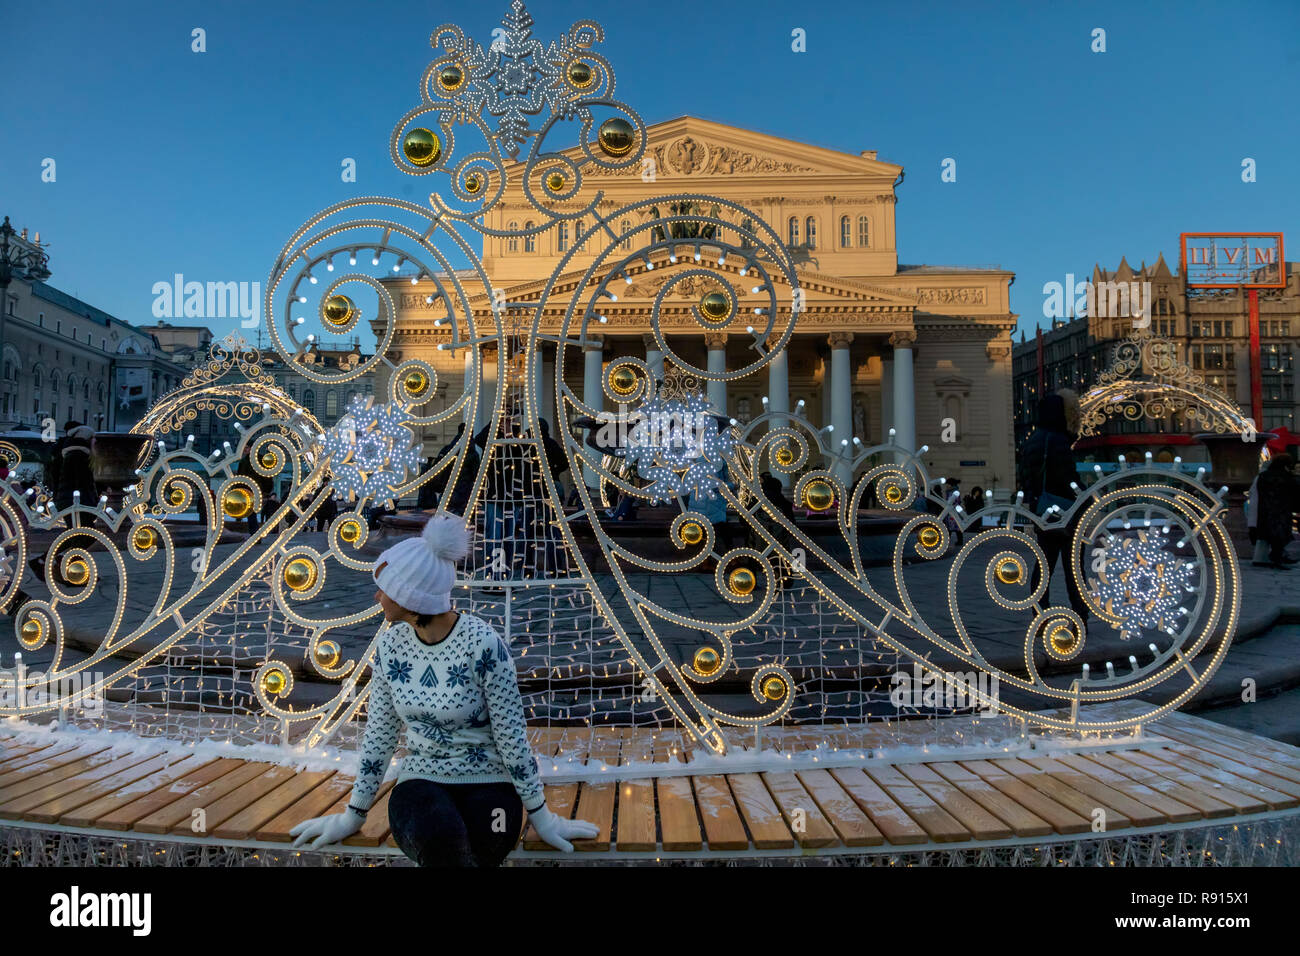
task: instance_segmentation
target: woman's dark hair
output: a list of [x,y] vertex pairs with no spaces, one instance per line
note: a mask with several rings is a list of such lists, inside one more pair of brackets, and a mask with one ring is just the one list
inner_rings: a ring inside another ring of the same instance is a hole
[[434,615],[432,614],[418,614],[415,623],[417,627],[423,628],[429,625],[433,619]]

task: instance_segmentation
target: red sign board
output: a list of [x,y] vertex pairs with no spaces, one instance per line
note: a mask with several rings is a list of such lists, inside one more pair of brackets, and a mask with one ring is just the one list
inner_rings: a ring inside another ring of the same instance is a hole
[[1220,289],[1238,288],[1251,289],[1286,287],[1283,233],[1198,233],[1181,233],[1181,268],[1187,288]]

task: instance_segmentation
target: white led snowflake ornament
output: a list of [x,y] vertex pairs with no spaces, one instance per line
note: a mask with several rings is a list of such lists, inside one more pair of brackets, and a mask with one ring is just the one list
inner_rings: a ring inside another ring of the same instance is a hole
[[1173,634],[1189,610],[1183,605],[1187,595],[1195,592],[1196,563],[1179,557],[1165,548],[1166,537],[1143,529],[1137,536],[1111,540],[1105,550],[1104,567],[1090,584],[1093,597],[1106,612],[1120,619],[1121,638],[1126,640],[1138,636],[1145,630],[1159,630]]
[[410,428],[405,423],[409,417],[400,407],[392,404],[376,405],[372,396],[355,396],[338,423],[319,439],[324,454],[330,456],[333,489],[351,501],[357,498],[381,501],[390,499],[394,490],[406,480],[408,474],[417,473],[422,465],[421,451]]

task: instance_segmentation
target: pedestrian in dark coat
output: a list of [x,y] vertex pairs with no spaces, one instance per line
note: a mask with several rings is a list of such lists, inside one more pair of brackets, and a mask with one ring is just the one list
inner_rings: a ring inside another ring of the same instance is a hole
[[1286,546],[1292,541],[1294,513],[1300,508],[1300,481],[1293,472],[1294,459],[1290,455],[1281,454],[1272,458],[1267,469],[1259,476],[1256,483],[1259,505],[1257,533],[1260,538],[1268,542],[1270,549],[1269,559],[1273,567],[1285,568],[1297,561],[1286,557],[1284,553]]

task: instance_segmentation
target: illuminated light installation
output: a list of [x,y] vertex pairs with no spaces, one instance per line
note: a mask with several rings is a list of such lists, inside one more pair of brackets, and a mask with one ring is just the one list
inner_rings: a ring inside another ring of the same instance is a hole
[[[79,503],[63,510],[0,487],[0,535],[14,561],[0,601],[12,599],[27,566],[27,529],[57,532],[46,565],[65,568],[64,584],[47,574],[51,598],[26,603],[12,625],[21,647],[62,646],[65,608],[86,600],[110,570],[122,584],[100,649],[75,662],[61,654],[42,676],[0,670],[2,679],[52,691],[43,705],[0,711],[28,714],[76,702],[56,690],[64,677],[105,672],[85,693],[128,682],[165,659],[249,586],[265,588],[280,620],[303,638],[293,661],[271,640],[252,666],[251,691],[262,714],[315,746],[351,724],[365,704],[374,630],[364,647],[340,639],[346,627],[377,627],[378,605],[326,610],[312,603],[338,569],[367,573],[365,505],[408,497],[433,480],[470,484],[468,515],[481,538],[464,582],[471,608],[507,607],[520,676],[546,686],[525,699],[532,719],[571,718],[572,684],[586,680],[588,724],[611,711],[596,678],[614,678],[710,751],[727,751],[729,727],[751,732],[795,714],[811,680],[801,659],[848,668],[912,662],[966,688],[961,671],[988,675],[1035,706],[978,699],[1030,724],[1079,732],[1121,731],[1149,722],[1187,701],[1211,678],[1227,652],[1237,621],[1241,580],[1221,519],[1223,502],[1198,480],[1152,466],[1122,469],[1086,487],[1067,512],[1037,516],[1018,504],[991,505],[975,517],[933,495],[921,451],[889,441],[873,447],[828,434],[804,418],[802,406],[703,431],[698,447],[709,478],[672,443],[628,444],[626,458],[599,452],[568,424],[600,416],[571,386],[628,271],[665,270],[652,310],[652,343],[680,382],[733,381],[762,371],[789,345],[798,317],[801,276],[778,231],[745,205],[703,194],[657,195],[615,209],[587,179],[641,167],[647,132],[637,113],[614,98],[614,70],[595,49],[604,31],[587,20],[546,44],[532,36],[532,18],[514,0],[490,49],[450,25],[437,28],[417,104],[396,123],[388,143],[394,164],[407,175],[441,177],[425,204],[373,196],[343,200],[312,217],[286,241],[266,284],[264,310],[273,346],[309,382],[339,387],[373,370],[388,372],[388,395],[349,408],[347,425],[326,431],[262,374],[253,350],[231,338],[222,357],[150,412],[140,430],[159,438],[118,512]],[[1033,528],[1073,528],[1064,563],[1099,618],[1148,644],[1120,669],[1041,672],[1040,661],[1077,662],[1088,636],[1072,609],[1045,605],[1030,572],[1044,561]],[[584,221],[534,300],[509,307],[498,298],[475,247],[483,237],[526,237]],[[433,368],[394,355],[397,308],[385,280],[404,268],[422,283],[445,349],[467,357],[464,390],[438,394]],[[703,389],[658,382],[640,359],[622,359],[600,385],[620,410],[695,412]],[[957,583],[978,580],[988,601],[1024,617],[1023,666],[995,666],[970,628]],[[719,372],[698,368],[675,352],[659,323],[664,308],[688,311],[705,330],[753,338],[742,363]],[[607,489],[680,510],[662,531],[674,558],[660,561],[619,543],[601,501]],[[300,360],[314,339],[299,337],[310,317],[332,333],[352,327],[364,311],[381,331],[374,356],[349,368],[321,368]],[[861,503],[871,486],[903,523],[893,547],[892,582],[869,579],[861,549]],[[255,533],[215,559],[225,502],[260,511],[260,491],[235,471],[245,458],[255,473],[288,484],[284,500]],[[640,580],[704,568],[712,563],[712,585],[732,615],[718,621],[654,599]],[[947,622],[938,631],[911,594],[903,559],[940,560],[951,546],[950,523],[964,533],[946,571]],[[203,405],[242,424],[240,439],[228,449],[198,450],[176,439]],[[472,428],[424,472],[414,436],[430,428],[481,419],[489,421],[481,455],[471,455]],[[205,538],[189,588],[176,588],[173,574],[186,562],[164,520],[200,504]],[[127,557],[164,568],[163,589],[144,617],[124,625]],[[595,475],[597,492],[577,482],[577,514],[565,512],[539,436],[544,417],[567,455],[570,475]],[[813,537],[764,495],[761,477],[766,470],[792,481],[792,500],[824,515],[828,533]],[[748,533],[749,544],[719,551],[717,528],[688,499],[699,491],[717,494]],[[1147,544],[1125,545],[1116,523],[1158,529],[1184,563],[1151,576]],[[538,224],[516,232],[484,226],[510,181],[518,185]],[[319,549],[300,541],[328,494],[343,488],[354,505],[333,520]],[[562,316],[543,338],[556,346],[551,406],[543,407],[537,366],[543,313]],[[710,696],[721,674],[740,671],[756,707],[737,713]],[[1084,578],[1096,547],[1133,564],[1124,586]],[[488,407],[483,352],[496,349],[507,376]],[[680,661],[666,637],[668,624],[700,635],[689,661]],[[581,517],[606,567],[597,578],[575,535]],[[294,665],[333,694],[298,703]],[[1080,704],[1133,701],[1133,711],[1093,718]],[[1167,609],[1177,581],[1197,591],[1187,613]],[[216,374],[236,365],[249,380],[230,386]],[[555,638],[577,621],[589,643]],[[1145,705],[1138,696],[1159,685],[1166,703]],[[89,572],[80,586],[65,573],[75,559]],[[457,139],[475,132],[486,148],[465,150]],[[919,496],[938,513],[910,512]],[[485,555],[505,550],[503,573]],[[566,141],[577,125],[577,159]],[[937,649],[953,669],[931,662]]]

